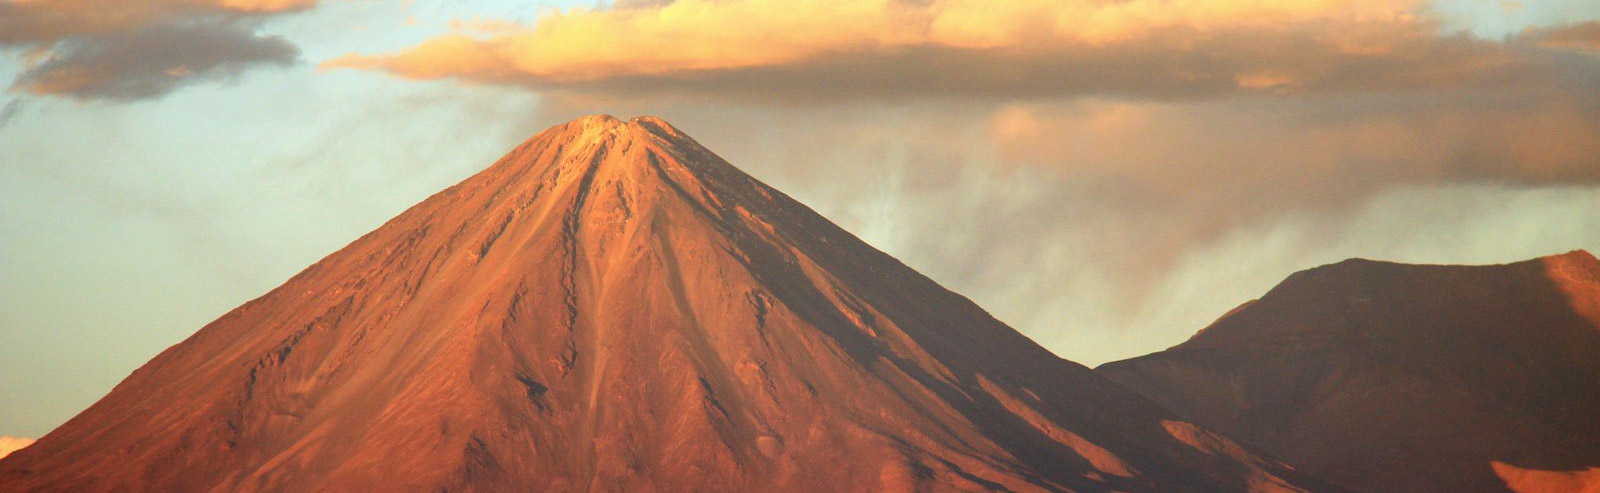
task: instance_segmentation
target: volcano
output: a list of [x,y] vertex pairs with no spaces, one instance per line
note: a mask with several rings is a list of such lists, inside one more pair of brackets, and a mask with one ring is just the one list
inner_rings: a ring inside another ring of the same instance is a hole
[[83,490],[676,491],[1058,490],[1189,491],[1304,490],[1321,484],[1206,429],[1188,423],[1083,366],[1058,358],[974,305],[852,236],[787,196],[752,179],[660,119],[594,116],[559,125],[534,136],[485,171],[442,191],[160,354],[87,410],[0,464],[0,484],[9,489]]
[[1260,298],[1237,309],[1183,343],[1164,352],[1101,366],[1098,370],[1188,418],[1272,453],[1302,471],[1359,491],[1465,492],[1470,491],[1600,492],[1600,418],[1600,261],[1585,251],[1503,265],[1477,266],[1409,265],[1356,259],[1297,273]]

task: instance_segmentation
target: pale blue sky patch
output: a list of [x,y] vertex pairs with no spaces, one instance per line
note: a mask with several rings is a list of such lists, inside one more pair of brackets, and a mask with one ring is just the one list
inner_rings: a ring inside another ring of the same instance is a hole
[[1438,13],[1445,22],[1445,29],[1449,31],[1465,31],[1486,39],[1502,39],[1516,34],[1529,27],[1555,25],[1600,19],[1600,2],[1588,0],[1497,1],[1493,0],[1435,0],[1430,7],[1432,11]]

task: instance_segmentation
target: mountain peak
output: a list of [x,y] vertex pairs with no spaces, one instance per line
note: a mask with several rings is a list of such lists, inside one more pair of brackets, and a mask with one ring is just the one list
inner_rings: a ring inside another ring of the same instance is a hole
[[1329,288],[1335,286],[1345,291],[1382,279],[1429,279],[1443,273],[1476,272],[1480,273],[1501,272],[1542,271],[1548,276],[1566,275],[1592,279],[1600,283],[1600,260],[1586,250],[1579,249],[1563,253],[1544,256],[1526,260],[1501,264],[1467,265],[1443,264],[1413,264],[1356,257],[1300,271],[1292,274],[1272,290],[1283,291]]
[[[710,194],[661,194],[662,190],[682,189],[686,186],[697,186],[705,165],[691,169],[683,163],[685,156],[702,154],[697,144],[660,119],[645,117],[624,121],[609,115],[600,114],[581,117],[549,128],[533,136],[483,174],[495,177],[496,186],[521,191],[528,201],[555,195],[572,198],[563,202],[573,208],[599,208],[603,217],[606,210],[619,209],[630,217],[634,206],[662,199],[704,201]],[[576,220],[583,212],[572,211],[571,219]]]
[[1592,253],[1582,249],[1576,249],[1560,254],[1549,256],[1552,257],[1574,259],[1594,263],[1600,263],[1600,259],[1597,259]]
[[[1374,324],[1365,320],[1376,309],[1395,313],[1419,311],[1418,304],[1447,304],[1449,300],[1471,299],[1475,308],[1499,307],[1503,311],[1534,310],[1515,303],[1545,303],[1536,310],[1568,310],[1600,323],[1600,261],[1583,249],[1505,264],[1474,265],[1412,264],[1354,258],[1295,272],[1246,309],[1236,309],[1174,349],[1209,349],[1246,343],[1256,344],[1330,333],[1334,328],[1363,325],[1366,331],[1374,330]],[[1292,310],[1264,308],[1294,306],[1294,314],[1301,322],[1261,321],[1265,312],[1275,316]],[[1391,330],[1415,331],[1425,327],[1448,330],[1431,324],[1400,325]],[[1463,322],[1448,331],[1458,334],[1467,326],[1490,329],[1483,325]],[[1301,323],[1312,318],[1319,323]]]
[[1552,276],[1561,275],[1579,275],[1600,281],[1600,260],[1588,251],[1580,249],[1540,258],[1539,261],[1543,263]]
[[[624,188],[634,188],[645,182],[662,179],[684,182],[695,181],[695,177],[703,174],[739,175],[732,167],[666,121],[655,116],[637,116],[625,122],[610,115],[599,114],[581,117],[549,128],[531,138],[504,159],[502,165],[511,167],[538,166],[545,172],[553,172],[558,180],[578,180],[587,183],[619,181]],[[548,166],[552,160],[558,161],[554,167]],[[544,152],[527,153],[530,149]]]
[[548,134],[555,134],[568,140],[590,138],[597,138],[616,134],[626,129],[627,123],[607,114],[596,114],[576,118],[561,124],[555,125],[535,136],[535,138]]
[[636,136],[653,136],[669,141],[684,139],[686,135],[662,118],[654,116],[637,116],[625,121],[608,114],[595,114],[576,118],[565,123],[556,125],[545,132],[554,132],[570,138],[591,137],[599,137],[608,135],[629,134]]
[[1060,359],[974,305],[840,229],[811,210],[743,173],[660,118],[594,115],[552,127],[528,140],[486,170],[428,199],[156,357],[84,413],[0,464],[0,483],[23,490],[669,490],[763,491],[770,490],[1241,490],[1303,482],[1301,475],[1171,418],[1165,411],[1079,365]]
[[664,138],[673,139],[679,139],[686,138],[686,135],[664,119],[654,116],[643,115],[637,116],[629,120],[628,124],[633,127],[642,129]]

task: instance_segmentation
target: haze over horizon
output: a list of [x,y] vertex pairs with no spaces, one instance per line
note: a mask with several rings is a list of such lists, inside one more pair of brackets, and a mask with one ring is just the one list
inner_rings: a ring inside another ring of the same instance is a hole
[[39,437],[87,406],[155,354],[434,192],[478,171],[534,132],[583,114],[660,115],[745,170],[990,312],[1062,357],[1090,366],[1165,349],[1296,271],[1354,256],[1417,263],[1501,263],[1581,249],[1600,253],[1600,28],[1600,6],[1581,0],[1509,3],[1342,0],[1278,3],[1233,0],[1074,2],[676,0],[600,4],[367,0],[137,0],[106,11],[90,0],[0,0],[0,77],[12,81],[0,107],[0,385],[0,435]]

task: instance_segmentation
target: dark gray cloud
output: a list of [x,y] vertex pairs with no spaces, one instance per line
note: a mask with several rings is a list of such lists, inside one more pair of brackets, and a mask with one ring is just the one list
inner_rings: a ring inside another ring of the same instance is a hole
[[22,102],[22,98],[13,98],[2,108],[0,108],[0,129],[5,128],[21,109]]
[[316,0],[125,0],[106,2],[90,0],[58,0],[33,2],[0,2],[0,48],[24,59],[28,66],[10,86],[15,91],[92,100],[126,101],[161,97],[185,85],[229,80],[253,66],[291,64],[298,60],[300,50],[283,38],[259,33],[260,22],[269,16],[302,10],[314,5]]
[[186,85],[232,79],[250,67],[260,65],[289,65],[299,59],[299,49],[281,37],[258,35],[252,28],[233,23],[155,24],[130,31],[66,39],[54,48],[46,59],[23,72],[11,87],[36,94],[60,95],[83,99],[126,101],[159,97]]

